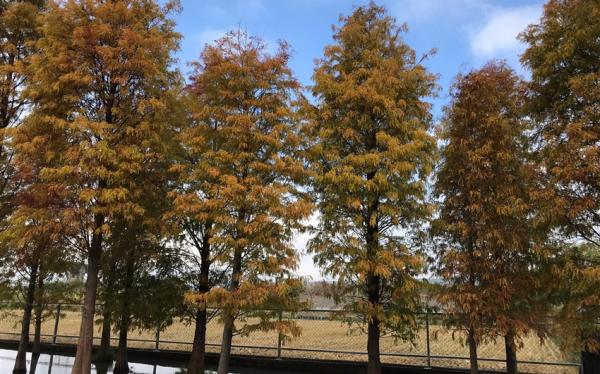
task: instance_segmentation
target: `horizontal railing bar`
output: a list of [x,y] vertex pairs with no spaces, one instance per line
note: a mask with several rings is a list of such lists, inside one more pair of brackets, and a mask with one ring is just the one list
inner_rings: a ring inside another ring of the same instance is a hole
[[[366,355],[368,352],[311,349],[307,348],[301,348],[281,347],[282,351],[314,352],[321,353],[360,355]],[[558,366],[579,367],[580,364],[573,362],[548,362],[524,360],[518,360],[519,364]],[[401,357],[424,358],[428,356],[421,354],[399,353],[385,352],[380,352],[381,356]],[[457,356],[431,355],[430,358],[440,360],[469,360],[469,357]],[[232,348],[254,349],[271,350],[277,350],[277,347],[261,346],[232,345]],[[159,343],[163,344],[175,344],[192,345],[192,342],[177,341],[169,340],[160,340]],[[503,359],[478,357],[478,361],[493,362],[506,362]],[[148,339],[128,338],[128,341],[151,343],[155,343],[155,340]],[[78,338],[78,336],[70,335],[56,335],[57,338]],[[0,332],[0,335],[20,335],[20,333]],[[207,346],[222,346],[218,343],[206,343]],[[40,337],[54,337],[50,334],[41,334]],[[118,340],[118,338],[111,338],[111,340]]]
[[[364,318],[357,313],[340,309],[321,309],[283,310],[275,308],[247,310],[240,311],[240,315],[250,318],[253,312],[257,314],[262,313],[279,313],[280,319],[282,312],[289,313],[286,319],[301,321],[334,321],[342,323],[349,320],[358,323],[364,322]],[[278,350],[278,357],[281,357],[281,351],[313,352],[343,355],[367,355],[367,351],[343,351],[327,349],[301,348],[296,348],[281,346],[281,339],[278,347],[272,346],[232,345],[232,348],[241,349],[268,350]],[[59,335],[57,329],[60,315],[67,313],[79,313],[82,303],[54,303],[44,304],[44,308],[56,307],[56,311],[51,311],[56,321],[55,329],[53,334],[41,334],[40,337],[46,338],[53,337],[53,344],[58,339],[79,339],[77,335]],[[442,326],[448,329],[461,330],[457,327],[453,327],[453,315],[442,311],[405,312],[416,318],[421,328],[424,321],[420,318],[433,317],[435,321],[434,326]],[[380,356],[397,357],[407,357],[436,360],[469,360],[469,357],[457,356],[431,355],[428,349],[427,354],[385,352],[381,352]],[[157,332],[156,339],[149,339],[129,337],[127,341],[155,344],[157,350],[160,344],[170,344],[193,345],[191,341],[160,340]],[[22,311],[16,308],[23,307],[24,302],[18,301],[0,301],[0,312],[10,316]],[[521,364],[556,366],[581,367],[580,363],[572,362],[551,362],[519,360]],[[479,357],[477,361],[488,362],[504,362],[504,359]],[[547,316],[540,321],[537,325],[545,325],[551,323],[552,316]],[[216,315],[220,308],[208,307],[207,311]],[[0,332],[0,335],[17,336],[22,334],[11,332]],[[100,311],[105,306],[99,303],[93,310]],[[221,343],[206,343],[206,346],[219,347]],[[111,342],[118,341],[118,337],[110,337]],[[94,344],[99,341],[101,337],[94,337]],[[66,307],[67,311],[63,309],[61,314],[61,306]],[[29,336],[36,336],[33,332]],[[181,320],[187,320],[183,316]]]

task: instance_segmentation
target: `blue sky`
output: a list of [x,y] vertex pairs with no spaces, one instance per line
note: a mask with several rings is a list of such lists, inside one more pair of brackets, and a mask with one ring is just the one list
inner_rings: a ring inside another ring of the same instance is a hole
[[[519,66],[518,57],[524,48],[515,38],[528,24],[537,22],[542,12],[543,1],[520,0],[379,0],[377,4],[384,5],[399,23],[407,22],[409,30],[404,39],[419,55],[435,48],[438,53],[425,62],[429,69],[439,76],[440,92],[438,97],[430,100],[434,103],[434,113],[438,118],[444,104],[448,102],[448,89],[455,75],[479,67],[492,58],[506,59],[520,74],[527,75]],[[323,47],[332,42],[331,24],[337,24],[340,14],[348,15],[355,6],[368,3],[368,1],[348,0],[181,0],[183,11],[175,16],[178,31],[183,35],[179,60],[184,72],[190,71],[184,63],[197,59],[204,45],[213,41],[232,29],[240,27],[274,45],[280,39],[289,42],[293,52],[291,66],[296,75],[304,85],[310,85],[315,59],[322,56]],[[319,278],[319,273],[308,256],[303,256],[300,274]],[[303,249],[306,238],[302,236],[296,241],[299,249]]]
[[[541,13],[543,2],[526,0],[388,0],[375,2],[385,6],[400,24],[406,22],[410,28],[404,39],[420,54],[435,48],[439,52],[425,63],[431,71],[439,75],[442,89],[438,98],[434,99],[436,113],[440,112],[442,105],[447,102],[448,88],[455,74],[480,66],[491,58],[504,58],[521,73],[526,74],[519,68],[518,57],[523,48],[514,37],[528,24],[537,21]],[[303,84],[310,85],[314,59],[322,56],[323,47],[332,42],[331,24],[337,24],[340,14],[349,14],[355,6],[368,3],[368,1],[348,0],[182,0],[183,11],[175,16],[179,31],[183,36],[179,58],[182,65],[197,58],[204,45],[218,38],[229,30],[240,27],[274,45],[277,40],[283,39],[290,43],[293,51],[291,66],[297,76]]]

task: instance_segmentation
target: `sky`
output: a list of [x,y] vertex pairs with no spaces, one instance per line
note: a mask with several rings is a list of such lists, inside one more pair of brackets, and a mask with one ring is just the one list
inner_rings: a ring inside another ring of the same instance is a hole
[[[543,7],[543,1],[523,0],[378,0],[376,4],[385,6],[391,16],[395,17],[399,24],[406,23],[409,28],[403,39],[420,55],[436,49],[437,53],[424,62],[430,71],[438,75],[439,95],[432,99],[434,117],[439,118],[443,107],[449,100],[449,87],[457,73],[464,73],[481,66],[491,59],[505,59],[520,75],[527,76],[527,71],[520,67],[519,56],[525,47],[515,38],[527,25],[538,21]],[[310,86],[315,59],[322,57],[323,47],[332,42],[332,25],[338,24],[339,16],[350,14],[355,7],[368,3],[368,1],[350,0],[180,0],[184,10],[174,16],[179,31],[183,38],[178,58],[183,72],[189,72],[188,62],[199,59],[200,52],[206,43],[210,43],[224,35],[229,30],[242,28],[252,35],[260,37],[271,47],[276,46],[277,40],[284,40],[292,46],[292,57],[290,65],[296,76],[304,85]],[[299,275],[320,279],[321,275],[309,255],[303,255]],[[303,252],[307,236],[299,234],[294,243]]]

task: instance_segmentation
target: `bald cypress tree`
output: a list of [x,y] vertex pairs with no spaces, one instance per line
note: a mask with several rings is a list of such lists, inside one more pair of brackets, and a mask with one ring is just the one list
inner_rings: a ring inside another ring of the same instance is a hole
[[562,277],[565,295],[561,301],[564,320],[582,322],[579,326],[570,326],[567,330],[568,335],[575,334],[585,350],[600,351],[600,341],[596,322],[600,316],[598,285],[600,270],[600,170],[600,24],[597,20],[600,15],[600,2],[593,0],[551,0],[545,6],[540,22],[530,26],[520,37],[528,46],[521,58],[522,63],[531,71],[530,94],[527,105],[528,113],[535,122],[538,161],[543,172],[544,190],[546,197],[545,214],[566,240],[573,240],[578,243],[564,258],[564,263],[557,267],[557,276]]
[[70,1],[50,2],[42,18],[41,36],[36,43],[37,54],[33,56],[29,69],[27,94],[33,105],[33,110],[18,139],[21,162],[42,163],[40,178],[65,196],[66,206],[57,213],[63,222],[78,225],[77,244],[87,262],[86,281],[82,319],[73,374],[90,373],[94,316],[98,275],[105,237],[110,234],[112,220],[118,216],[130,221],[145,216],[144,207],[138,202],[145,182],[144,173],[149,163],[160,162],[165,158],[165,142],[171,138],[169,117],[174,100],[171,89],[178,81],[178,74],[171,69],[173,51],[177,48],[179,38],[167,13],[174,8],[170,2],[164,8],[151,0],[111,1]]
[[451,104],[447,107],[441,133],[444,142],[442,163],[437,176],[435,191],[441,202],[440,215],[434,226],[440,237],[438,273],[448,284],[440,299],[457,317],[458,324],[467,331],[472,373],[478,373],[476,347],[483,337],[499,335],[505,338],[507,373],[517,373],[516,353],[519,337],[537,328],[536,318],[541,318],[547,310],[543,291],[540,265],[544,259],[545,231],[537,225],[537,174],[531,158],[527,135],[528,125],[522,113],[526,90],[525,85],[504,62],[492,61],[482,68],[459,76],[454,84]]
[[10,144],[10,132],[22,123],[28,102],[23,92],[27,84],[27,77],[25,71],[35,50],[33,44],[38,37],[37,26],[37,17],[41,5],[34,1],[8,1],[0,3],[0,221],[0,231],[4,226],[4,221],[14,208],[14,194],[16,187],[12,178],[15,173],[12,161],[14,151]]
[[[38,276],[39,265],[44,239],[37,240],[32,235],[23,235],[33,240],[30,244],[15,243],[15,236],[17,231],[23,230],[31,233],[36,230],[26,230],[22,221],[18,223],[19,218],[8,219],[24,196],[17,197],[18,183],[13,159],[14,149],[10,143],[11,131],[22,123],[28,102],[23,94],[27,84],[26,69],[34,52],[33,44],[38,37],[37,26],[37,18],[42,2],[30,1],[2,1],[0,5],[0,234],[3,238],[0,243],[0,254],[3,270],[10,267],[23,269],[23,273],[28,275],[28,285],[24,303],[20,342],[13,373],[26,373],[26,352],[28,348],[31,317]],[[42,223],[34,218],[31,222],[36,226]]]
[[[281,301],[280,306],[286,307],[299,283],[291,271],[298,265],[298,255],[291,243],[292,230],[302,228],[301,221],[310,215],[312,206],[306,193],[298,188],[306,173],[302,160],[296,156],[300,144],[298,115],[295,109],[295,101],[301,97],[300,85],[288,66],[290,56],[288,46],[282,42],[274,54],[268,54],[265,43],[238,29],[205,48],[192,76],[192,94],[198,105],[194,111],[194,122],[183,144],[199,157],[189,168],[191,179],[197,179],[181,197],[187,206],[180,212],[203,224],[212,224],[207,227],[211,246],[219,248],[218,264],[227,268],[227,285],[196,294],[200,303],[209,302],[222,307],[223,334],[218,374],[228,373],[233,333],[242,330],[236,324],[236,317],[246,310],[268,306],[276,300]],[[253,328],[273,328],[266,318],[261,318],[262,325]]]
[[415,322],[409,312],[417,309],[418,301],[414,277],[421,269],[422,259],[408,248],[410,233],[429,216],[430,210],[425,201],[425,180],[434,162],[435,141],[428,132],[431,120],[430,105],[424,100],[436,91],[435,77],[418,61],[415,53],[400,37],[405,28],[397,25],[382,7],[371,4],[356,9],[350,16],[340,18],[342,25],[334,29],[334,44],[325,47],[325,57],[318,62],[313,77],[315,84],[312,88],[316,101],[307,130],[310,138],[308,154],[320,215],[320,222],[308,246],[326,275],[337,278],[345,309],[361,315],[368,334],[368,373],[381,373],[379,342],[381,334],[388,333],[400,338],[411,339]]
[[598,84],[600,77],[600,46],[598,42],[600,35],[600,25],[595,21],[600,13],[600,4],[592,0],[552,0],[545,6],[543,16],[539,24],[532,25],[520,36],[529,46],[522,57],[522,61],[532,74],[530,99],[528,103],[529,112],[535,120],[540,144],[540,158],[546,171],[547,184],[555,196],[554,201],[556,205],[554,214],[563,226],[566,234],[576,236],[600,248],[600,199],[599,172],[600,156],[600,114],[598,110],[600,99],[600,88]]

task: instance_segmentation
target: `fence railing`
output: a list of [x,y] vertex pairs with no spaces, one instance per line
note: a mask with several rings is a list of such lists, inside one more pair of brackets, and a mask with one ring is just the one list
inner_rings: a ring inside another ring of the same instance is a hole
[[[280,358],[298,358],[361,361],[366,361],[366,335],[359,324],[348,325],[347,318],[340,317],[339,310],[310,309],[295,312],[277,311],[274,315],[278,321],[293,321],[300,329],[300,336],[289,339],[277,330],[252,332],[248,335],[236,335],[233,340],[232,353]],[[416,313],[417,331],[412,342],[396,341],[392,336],[383,336],[380,342],[381,358],[384,363],[429,367],[466,368],[470,362],[463,332],[447,327],[448,316],[442,313]],[[572,352],[562,352],[559,337],[551,336],[542,341],[533,335],[523,337],[517,354],[520,370],[532,373],[554,373],[576,374],[579,370],[579,354]],[[173,324],[163,329],[150,330],[140,329],[129,332],[128,346],[134,349],[190,351],[193,341],[194,326],[182,320],[175,320]],[[63,304],[47,305],[40,337],[45,344],[77,343],[81,313],[81,304]],[[16,303],[0,303],[0,339],[19,339],[23,306]],[[478,349],[480,368],[487,370],[504,370],[504,339],[491,340],[481,343]],[[219,352],[222,328],[218,318],[212,318],[207,327],[206,342],[207,352]],[[97,319],[94,343],[100,344],[101,313],[96,313]],[[238,324],[257,322],[256,318],[249,315]],[[112,336],[111,345],[116,346],[118,339]],[[30,332],[33,337],[33,325]]]

